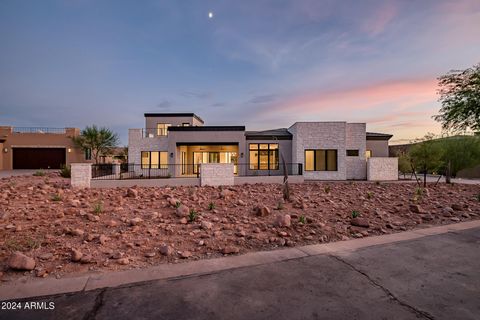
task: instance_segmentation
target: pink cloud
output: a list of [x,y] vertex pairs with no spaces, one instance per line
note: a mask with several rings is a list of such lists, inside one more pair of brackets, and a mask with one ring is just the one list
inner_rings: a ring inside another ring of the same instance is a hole
[[391,21],[395,18],[398,12],[397,6],[392,2],[386,2],[375,11],[375,15],[364,22],[362,29],[366,32],[371,36],[375,36],[383,32]]

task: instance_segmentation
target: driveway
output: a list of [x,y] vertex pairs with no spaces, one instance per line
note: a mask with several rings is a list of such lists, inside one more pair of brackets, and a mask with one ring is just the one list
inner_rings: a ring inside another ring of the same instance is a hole
[[398,242],[362,248],[352,251],[333,252],[255,266],[227,270],[194,276],[144,282],[139,284],[38,298],[29,298],[17,301],[54,303],[54,310],[0,311],[0,319],[260,319],[480,319],[480,227],[471,229],[451,232]]
[[[0,170],[0,178],[10,177],[17,176],[31,175],[40,170],[29,169],[25,169],[19,170],[21,169],[17,170]],[[41,171],[48,172],[56,172],[60,171],[57,169],[53,169],[55,170],[43,170]]]

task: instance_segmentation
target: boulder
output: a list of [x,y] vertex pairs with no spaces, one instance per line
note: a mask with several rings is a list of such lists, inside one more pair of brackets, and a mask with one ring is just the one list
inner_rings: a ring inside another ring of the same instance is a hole
[[352,218],[350,222],[351,222],[351,225],[359,227],[368,228],[370,227],[368,220],[364,218],[356,217],[354,218]]
[[127,197],[131,197],[134,198],[138,197],[138,190],[131,188],[130,187],[127,191]]
[[181,204],[176,210],[176,215],[179,217],[186,217],[188,216],[190,212],[189,208],[185,205]]
[[278,216],[277,214],[275,221],[275,225],[281,227],[290,227],[291,225],[291,219],[290,215],[286,214],[279,214]]
[[83,255],[81,251],[76,249],[72,249],[71,254],[71,260],[75,262],[76,262],[80,261]]
[[206,221],[202,221],[201,224],[201,228],[205,230],[209,230],[212,229],[213,225],[213,223]]
[[257,216],[264,217],[270,215],[271,211],[270,210],[267,206],[258,206],[255,208],[255,212]]
[[34,269],[36,264],[34,259],[25,255],[20,252],[16,251],[18,252],[15,252],[10,256],[8,260],[8,264],[9,268],[16,270],[32,270]]
[[170,246],[168,245],[162,245],[159,250],[162,255],[166,256],[170,256],[174,253],[174,249]]

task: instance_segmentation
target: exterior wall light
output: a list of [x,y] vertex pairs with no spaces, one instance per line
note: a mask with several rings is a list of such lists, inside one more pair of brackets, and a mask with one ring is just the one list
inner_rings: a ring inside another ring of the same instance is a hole
[[68,148],[68,153],[71,153],[72,149],[70,148]]
[[240,157],[243,158],[244,157],[244,153],[242,153],[244,152],[240,153]]
[[170,158],[173,158],[173,153],[170,153]]
[[5,154],[6,153],[8,152],[8,148],[4,148],[3,150]]

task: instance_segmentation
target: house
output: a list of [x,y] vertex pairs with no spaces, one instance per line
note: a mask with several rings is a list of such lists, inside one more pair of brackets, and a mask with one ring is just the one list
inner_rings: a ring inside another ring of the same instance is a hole
[[153,170],[162,171],[172,177],[186,177],[198,175],[201,163],[233,163],[235,176],[274,175],[283,172],[283,162],[287,163],[287,169],[290,174],[303,175],[305,179],[333,180],[361,179],[367,179],[367,158],[388,157],[388,141],[393,135],[374,133],[366,133],[366,123],[328,122],[297,122],[288,128],[259,131],[246,131],[245,126],[206,126],[201,118],[193,113],[145,113],[145,129],[129,129],[128,160],[136,165],[140,175],[147,169],[149,175]]
[[0,126],[0,170],[25,169],[59,169],[63,165],[68,165],[74,162],[83,162],[88,161],[91,155],[85,153],[80,149],[75,147],[71,138],[80,135],[80,129],[76,128],[43,128]]

